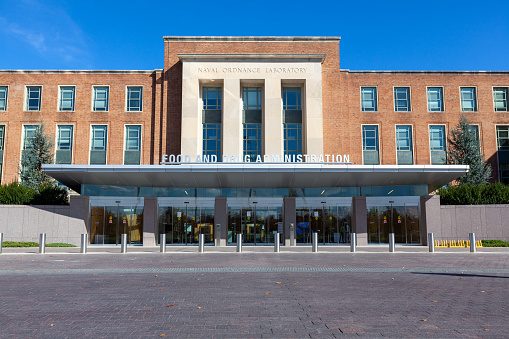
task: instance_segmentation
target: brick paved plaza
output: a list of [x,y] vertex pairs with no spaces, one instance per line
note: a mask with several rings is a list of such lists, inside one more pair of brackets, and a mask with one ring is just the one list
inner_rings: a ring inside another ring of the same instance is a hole
[[465,250],[455,253],[423,253],[384,252],[380,249],[357,253],[311,253],[301,250],[285,253],[272,253],[265,251],[246,251],[239,253],[212,252],[200,254],[195,252],[147,253],[97,253],[81,254],[56,251],[41,255],[6,249],[0,257],[0,338],[57,337],[140,337],[291,338],[357,336],[368,337],[505,337],[509,335],[509,252],[495,252],[469,253]]

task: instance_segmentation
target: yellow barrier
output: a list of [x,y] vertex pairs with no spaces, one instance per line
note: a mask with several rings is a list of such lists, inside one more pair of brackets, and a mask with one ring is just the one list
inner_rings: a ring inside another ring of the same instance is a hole
[[[435,247],[439,247],[458,248],[469,248],[470,246],[470,241],[468,240],[439,240],[435,240]],[[482,241],[477,239],[476,243],[476,247],[478,248],[482,248]]]

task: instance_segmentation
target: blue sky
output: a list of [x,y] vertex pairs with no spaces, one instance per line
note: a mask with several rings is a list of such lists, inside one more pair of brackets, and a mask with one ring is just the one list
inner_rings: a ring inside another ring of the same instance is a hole
[[509,1],[331,1],[269,1],[261,0],[253,2],[231,1],[168,1],[24,0],[0,0],[0,69],[138,69],[151,70],[163,67],[163,36],[169,35],[300,36],[341,36],[341,68],[355,70],[492,70],[509,71]]

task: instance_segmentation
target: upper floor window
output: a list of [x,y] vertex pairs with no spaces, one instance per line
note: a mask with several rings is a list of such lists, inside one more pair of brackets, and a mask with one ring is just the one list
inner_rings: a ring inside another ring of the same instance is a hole
[[203,90],[203,110],[221,110],[222,92],[221,88],[215,87],[204,87]]
[[42,90],[42,86],[27,86],[26,89],[26,110],[29,111],[40,111],[41,107]]
[[378,151],[378,126],[374,125],[366,125],[362,127],[363,151]]
[[508,111],[508,90],[507,86],[506,88],[498,87],[500,88],[494,88],[493,91],[494,103],[494,107],[495,111]]
[[96,125],[92,126],[91,146],[91,150],[101,151],[105,151],[106,150],[107,140],[107,126],[105,125]]
[[243,87],[243,152],[244,156],[249,155],[249,159],[253,162],[256,161],[257,156],[261,155],[262,146],[261,148],[262,141],[261,134],[262,115],[261,87]]
[[477,111],[476,93],[476,89],[473,87],[464,87],[460,89],[461,99],[461,110],[464,112],[470,112]]
[[287,87],[283,88],[283,110],[300,110],[302,109],[301,104],[301,88],[299,87]]
[[72,162],[73,133],[73,125],[57,125],[57,137],[55,157],[55,164],[71,164]]
[[60,86],[60,93],[59,110],[62,111],[74,111],[75,99],[75,87],[73,86],[65,86],[67,87],[62,86],[61,88]]
[[507,151],[509,150],[509,126],[498,126],[496,127],[497,135],[497,144],[498,150]]
[[442,111],[444,110],[443,101],[443,88],[441,87],[428,87],[427,89],[428,111],[434,112],[437,111]]
[[107,87],[94,87],[93,96],[93,111],[108,111],[109,105],[109,88]]
[[377,100],[376,87],[362,87],[361,90],[361,103],[362,111],[377,111]]
[[203,145],[202,143],[203,156],[215,156],[219,161],[221,158],[221,138],[222,116],[222,88],[218,87],[203,87],[202,93],[203,107],[202,115],[203,133]]
[[142,87],[127,87],[127,111],[142,111],[142,107],[143,89]]
[[397,150],[400,151],[412,151],[412,128],[413,127],[409,126],[398,125],[397,127],[396,125],[396,130]]
[[284,153],[286,155],[297,155],[302,154],[302,114],[301,91],[301,87],[284,87],[282,92],[283,94],[283,131]]
[[6,111],[7,107],[7,101],[8,91],[8,87],[6,86],[0,86],[0,111]]
[[436,125],[434,126],[430,126],[430,149],[433,151],[445,151],[445,126],[440,125]]
[[410,105],[410,88],[408,87],[396,87],[394,89],[395,111],[404,111],[406,112],[411,110]]
[[132,151],[140,151],[141,149],[141,126],[139,125],[129,125],[125,126],[126,130],[125,131],[125,150]]
[[36,132],[39,127],[38,125],[24,125],[23,134],[23,150],[31,149],[32,140],[36,137]]

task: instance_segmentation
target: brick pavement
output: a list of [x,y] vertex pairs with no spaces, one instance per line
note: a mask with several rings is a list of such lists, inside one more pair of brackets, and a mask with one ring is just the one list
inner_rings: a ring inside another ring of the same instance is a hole
[[43,255],[21,254],[0,255],[0,337],[157,337],[163,334],[167,337],[262,338],[288,338],[353,336],[374,337],[505,337],[509,332],[509,253],[384,253],[180,253],[78,254],[56,253]]

